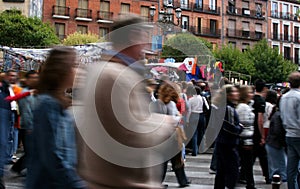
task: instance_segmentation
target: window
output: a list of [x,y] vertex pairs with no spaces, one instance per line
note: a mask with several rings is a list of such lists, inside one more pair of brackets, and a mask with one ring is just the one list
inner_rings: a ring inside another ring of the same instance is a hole
[[56,0],[56,4],[57,6],[61,6],[65,7],[66,5],[66,0]]
[[130,4],[126,4],[122,3],[121,6],[121,14],[126,14],[130,13]]
[[216,35],[217,27],[217,21],[212,19],[210,19],[210,32],[212,35]]
[[141,10],[140,8],[141,12],[141,15],[143,19],[144,17],[145,21],[149,21],[149,7],[145,6],[141,6]]
[[262,24],[256,24],[255,27],[255,35],[256,39],[262,39]]
[[242,8],[245,9],[249,9],[249,2],[247,1],[243,1],[242,4]]
[[294,41],[295,43],[299,43],[299,27],[296,27],[295,25],[294,30]]
[[201,18],[198,18],[197,21],[198,22],[197,26],[197,30],[198,32],[197,33],[201,34],[201,26],[202,26],[201,22]]
[[234,20],[229,20],[228,28],[229,26],[228,31],[228,36],[235,36],[236,30],[236,21]]
[[236,42],[230,41],[227,43],[229,44],[234,48],[236,48]]
[[77,25],[77,32],[81,33],[82,34],[87,34],[88,32],[88,27],[83,25]]
[[217,10],[216,5],[216,0],[209,0],[209,7],[211,11],[216,11]]
[[197,0],[196,3],[196,8],[202,10],[203,8],[203,0]]
[[247,50],[250,44],[248,43],[242,43],[242,52],[248,51]]
[[107,40],[108,38],[109,29],[108,28],[100,27],[99,30],[99,38],[102,38]]
[[78,8],[84,9],[88,9],[88,0],[78,0]]
[[111,16],[112,16],[110,12],[110,2],[106,1],[100,1],[100,9],[99,18],[108,20],[112,19]]
[[283,4],[282,11],[282,16],[284,19],[288,19],[289,17],[288,9],[288,5],[287,4]]
[[171,0],[164,0],[164,5],[173,4],[173,1]]
[[256,3],[256,16],[258,17],[262,17],[263,16],[262,13],[262,5],[258,3]]
[[276,2],[272,2],[271,12],[271,16],[277,18],[278,18],[278,3]]
[[299,65],[299,48],[295,48],[294,51],[294,62]]
[[287,41],[289,40],[289,25],[284,25],[284,40]]
[[278,45],[273,45],[273,49],[277,49],[276,48],[278,49],[279,48]]
[[58,39],[63,40],[65,37],[65,24],[63,23],[55,23],[55,29],[56,35],[60,38]]
[[242,30],[243,28],[242,33],[242,37],[250,37],[250,28],[249,30],[250,26],[249,28],[249,22],[242,22],[242,28],[243,26]]
[[298,6],[294,6],[293,12],[294,18],[294,20],[298,20],[298,18],[297,14],[299,10],[299,7]]
[[273,39],[276,40],[278,39],[278,23],[273,23]]
[[284,58],[290,60],[290,47],[284,47]]
[[189,17],[185,16],[182,16],[182,29],[187,30],[189,26]]
[[181,0],[181,6],[180,4],[181,8],[186,9],[190,8],[189,7],[188,4],[188,0]]
[[228,3],[228,9],[229,13],[234,14],[236,13],[235,8],[235,0],[229,0]]

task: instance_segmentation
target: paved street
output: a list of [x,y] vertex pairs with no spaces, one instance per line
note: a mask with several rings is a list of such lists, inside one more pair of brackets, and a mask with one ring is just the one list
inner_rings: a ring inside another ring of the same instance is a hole
[[[203,154],[193,157],[187,154],[186,165],[186,173],[189,178],[192,181],[192,185],[187,188],[194,189],[213,189],[214,179],[214,175],[209,174],[209,169],[211,154]],[[8,172],[6,179],[6,183],[7,189],[22,189],[23,185],[24,177],[20,177],[12,173]],[[270,189],[273,187],[270,185],[266,185],[259,166],[257,162],[254,168],[255,180],[257,188],[266,189]],[[168,184],[170,189],[178,188],[178,186],[174,172],[168,171],[165,184]],[[244,186],[239,184],[237,189],[245,188]],[[280,189],[286,189],[287,187],[283,184]],[[169,170],[171,165],[169,165]]]

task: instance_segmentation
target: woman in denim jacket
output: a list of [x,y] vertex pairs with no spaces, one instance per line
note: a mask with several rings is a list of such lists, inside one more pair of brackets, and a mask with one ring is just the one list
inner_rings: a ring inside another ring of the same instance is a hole
[[33,114],[33,126],[32,142],[30,145],[30,162],[28,166],[28,174],[26,184],[27,189],[74,189],[85,188],[85,185],[81,179],[77,174],[75,167],[77,162],[74,129],[74,123],[70,114],[68,113],[67,108],[70,104],[70,101],[65,97],[64,92],[66,88],[72,87],[74,76],[74,72],[73,67],[75,66],[76,54],[74,50],[67,48],[58,48],[51,51],[40,75],[40,80],[38,89],[39,93],[36,104],[35,110]]

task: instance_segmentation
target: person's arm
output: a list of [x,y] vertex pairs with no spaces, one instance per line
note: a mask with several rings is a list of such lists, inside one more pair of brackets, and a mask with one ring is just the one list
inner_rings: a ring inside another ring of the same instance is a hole
[[258,112],[257,121],[259,131],[261,136],[261,140],[260,145],[264,145],[265,143],[265,137],[263,125],[264,124],[264,120],[265,106],[265,102],[259,102],[257,112]]
[[189,121],[191,113],[191,102],[192,104],[191,98],[187,101],[188,103],[188,107],[186,117],[186,122],[188,126],[189,122]]
[[[43,136],[45,139],[41,142],[39,150],[41,150],[40,155],[41,153],[41,160],[49,173],[58,185],[64,186],[66,182],[69,188],[75,189],[79,189],[86,188],[84,183],[77,173],[75,167],[72,166],[70,162],[68,162],[64,159],[65,157],[63,153],[69,152],[76,149],[70,149],[62,142],[57,142],[64,140],[63,137],[66,137],[65,133],[61,133],[61,129],[62,127],[59,116],[61,116],[61,109],[59,105],[54,103],[50,101],[40,105],[46,109],[40,111],[42,117],[44,115],[45,122],[44,120],[43,125],[37,125],[39,126],[43,126],[42,130],[39,131],[44,133]],[[71,143],[75,143],[75,141],[66,141]],[[71,125],[66,125],[71,127]]]
[[28,96],[32,94],[31,93],[29,90],[28,92],[20,93],[14,96],[9,96],[4,99],[11,102],[12,101],[16,101]]

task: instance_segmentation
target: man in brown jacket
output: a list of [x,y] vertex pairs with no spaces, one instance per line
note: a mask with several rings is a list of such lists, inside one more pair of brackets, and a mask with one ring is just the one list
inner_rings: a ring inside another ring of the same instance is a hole
[[140,18],[133,16],[126,16],[127,18],[115,22],[110,35],[114,50],[108,50],[103,52],[103,60],[99,64],[89,65],[87,69],[88,76],[83,89],[82,98],[83,106],[74,106],[74,113],[78,131],[79,160],[78,171],[82,178],[86,180],[88,187],[92,189],[125,188],[133,189],[138,188],[148,189],[163,188],[161,183],[163,170],[162,163],[174,156],[178,151],[177,144],[174,136],[176,127],[178,120],[166,115],[150,113],[149,108],[150,99],[148,97],[142,73],[145,66],[139,62],[144,45],[149,42],[149,36]]

